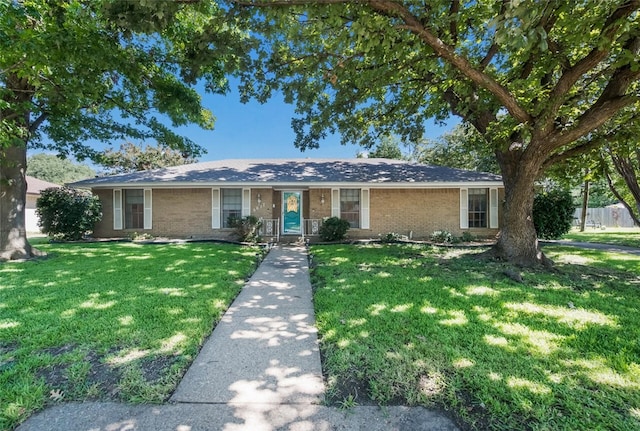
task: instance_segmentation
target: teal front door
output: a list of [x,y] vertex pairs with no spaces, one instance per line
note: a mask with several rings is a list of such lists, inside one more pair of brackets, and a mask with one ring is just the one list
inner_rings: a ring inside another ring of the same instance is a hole
[[293,235],[295,234],[300,235],[302,234],[301,224],[302,222],[302,192],[283,192],[283,235]]

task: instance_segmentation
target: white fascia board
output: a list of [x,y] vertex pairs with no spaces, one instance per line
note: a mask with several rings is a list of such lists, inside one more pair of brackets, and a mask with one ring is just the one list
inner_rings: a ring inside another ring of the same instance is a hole
[[191,183],[177,182],[167,182],[157,183],[151,182],[129,183],[120,183],[89,185],[85,186],[95,190],[100,189],[112,189],[116,188],[131,189],[151,188],[156,189],[197,188],[269,188],[293,190],[305,189],[356,188],[383,189],[434,189],[457,188],[486,188],[493,187],[504,188],[503,182],[499,181],[482,181],[480,182],[425,182],[403,183],[377,183],[373,182],[351,183],[344,182],[328,183],[288,183],[232,182]]

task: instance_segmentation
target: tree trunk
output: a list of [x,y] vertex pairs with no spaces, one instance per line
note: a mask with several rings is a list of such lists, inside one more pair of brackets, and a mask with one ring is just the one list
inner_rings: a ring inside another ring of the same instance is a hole
[[26,145],[21,146],[12,146],[4,150],[3,160],[0,166],[0,260],[30,259],[40,254],[33,250],[26,237],[25,218],[26,194]]
[[494,257],[524,267],[549,266],[553,263],[541,251],[533,221],[534,186],[543,160],[526,160],[519,151],[508,150],[497,154],[501,169],[505,188],[505,199],[502,209],[502,228],[496,244],[490,253]]

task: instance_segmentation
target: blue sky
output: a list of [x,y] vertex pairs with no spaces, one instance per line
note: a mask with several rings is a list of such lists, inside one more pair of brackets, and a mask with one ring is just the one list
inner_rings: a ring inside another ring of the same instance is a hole
[[[363,148],[354,144],[340,145],[340,136],[331,136],[321,143],[319,148],[302,152],[294,146],[294,134],[291,128],[291,118],[295,117],[294,106],[284,103],[282,96],[277,94],[264,104],[253,101],[246,104],[241,104],[236,84],[232,83],[230,94],[222,95],[202,94],[204,106],[212,112],[216,118],[214,130],[204,130],[194,125],[177,128],[178,133],[189,138],[206,149],[207,153],[200,157],[199,161],[206,161],[243,158],[354,158]],[[426,138],[436,138],[452,128],[449,126],[440,126],[433,122],[427,125]],[[105,149],[105,144],[95,142],[95,149]],[[155,145],[155,142],[133,142],[137,144]],[[452,126],[460,122],[454,118],[448,123]],[[43,150],[29,150],[28,155],[32,155]],[[113,142],[112,148],[117,149],[121,142]],[[94,165],[85,159],[84,164]],[[408,148],[402,151],[409,152]]]
[[[293,145],[294,134],[291,128],[291,118],[295,116],[293,105],[286,104],[281,97],[276,96],[263,105],[253,101],[247,104],[240,103],[238,93],[232,85],[233,91],[226,95],[203,95],[203,103],[206,108],[212,111],[216,119],[214,131],[204,130],[194,126],[180,128],[179,132],[205,148],[209,151],[198,160],[203,161],[238,158],[353,158],[362,148],[355,145],[340,145],[340,136],[331,136],[321,143],[319,148],[302,152]],[[450,129],[433,123],[427,125],[427,138],[435,138]],[[451,124],[455,124],[459,121],[452,119]]]

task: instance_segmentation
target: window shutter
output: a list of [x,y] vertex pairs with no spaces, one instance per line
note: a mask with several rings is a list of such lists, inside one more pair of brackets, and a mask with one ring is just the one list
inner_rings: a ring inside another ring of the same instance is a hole
[[123,230],[122,202],[122,189],[113,189],[113,230]]
[[241,213],[242,217],[250,216],[251,212],[251,189],[246,188],[242,190],[242,204]]
[[464,188],[460,188],[460,229],[468,229],[469,225],[468,199],[468,189]]
[[212,190],[212,229],[221,229],[221,219],[220,196],[220,189],[214,188]]
[[489,192],[489,212],[490,210],[489,219],[489,228],[498,228],[499,223],[498,210],[498,188],[491,188]]
[[338,189],[332,189],[331,192],[331,216],[334,217],[340,217],[340,190]]
[[144,222],[143,229],[152,229],[152,189],[144,189],[144,217],[143,224]]
[[370,189],[361,189],[361,220],[360,227],[363,229],[370,229]]

